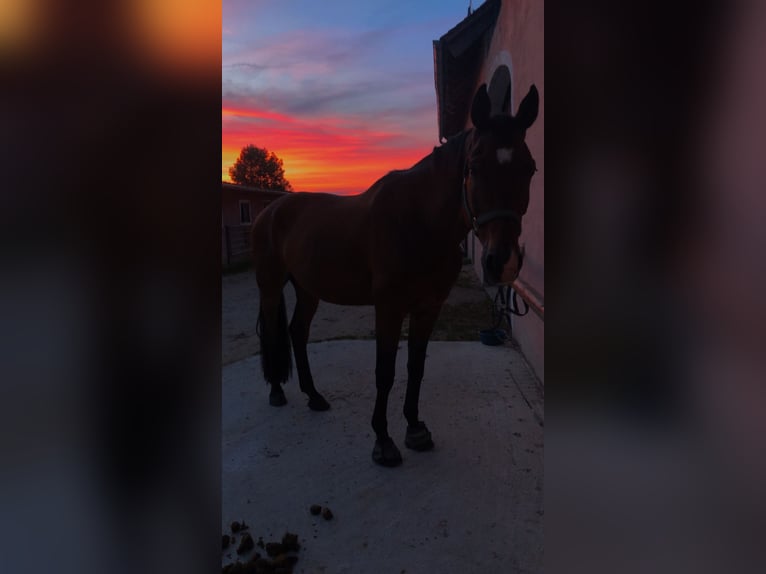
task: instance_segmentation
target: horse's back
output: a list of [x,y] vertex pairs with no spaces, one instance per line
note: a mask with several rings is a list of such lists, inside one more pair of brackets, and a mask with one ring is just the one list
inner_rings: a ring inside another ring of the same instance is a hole
[[410,169],[391,172],[379,179],[365,193],[354,196],[339,196],[317,193],[296,193],[284,196],[271,204],[259,215],[254,225],[253,241],[262,243],[253,249],[267,262],[265,274],[276,269],[283,282],[288,275],[303,288],[322,300],[339,304],[372,304],[392,296],[413,300],[412,305],[424,297],[445,298],[459,271],[462,259],[456,242],[454,246],[435,229],[441,225],[423,208],[424,186],[435,185],[427,165],[417,165]]
[[359,196],[340,196],[318,193],[295,193],[281,198],[268,206],[255,222],[253,240],[265,242],[261,250],[270,250],[270,256],[279,261],[289,275],[303,288],[323,300],[343,304],[372,304],[370,295],[369,236],[369,213],[366,198]]
[[315,228],[321,227],[329,215],[335,213],[343,198],[329,194],[300,192],[286,195],[274,201],[264,208],[254,221],[252,232],[254,241],[253,246],[256,250],[272,249],[279,250],[287,239],[292,235],[308,229],[319,231]]

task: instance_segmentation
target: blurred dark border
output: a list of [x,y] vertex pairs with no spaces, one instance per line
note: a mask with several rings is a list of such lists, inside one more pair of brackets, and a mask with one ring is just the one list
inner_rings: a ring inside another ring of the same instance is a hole
[[764,557],[757,533],[766,521],[763,432],[764,376],[762,349],[764,306],[761,295],[766,279],[759,257],[764,245],[758,215],[764,213],[763,177],[752,177],[762,164],[755,154],[762,122],[763,73],[766,20],[758,2],[558,2],[546,1],[546,272],[548,311],[546,351],[546,572],[675,572],[758,571]]
[[[10,3],[20,9],[4,22],[0,56],[0,171],[2,364],[0,406],[2,571],[211,571],[220,567],[220,127],[220,1],[178,5],[175,12],[153,9],[161,3],[40,0]],[[546,196],[548,328],[546,342],[546,570],[566,572],[657,572],[758,571],[766,513],[763,393],[763,241],[757,233],[763,208],[763,179],[741,177],[750,167],[756,175],[763,108],[751,94],[761,94],[763,9],[747,2],[548,2],[546,6]],[[740,131],[724,132],[733,117],[744,123]],[[725,129],[718,149],[714,129]]]
[[[574,3],[546,2],[546,80],[551,82],[552,101],[547,105],[554,118],[546,135],[546,152],[553,153],[555,167],[547,177],[546,228],[552,239],[547,242],[547,272],[551,301],[561,304],[562,313],[554,313],[546,342],[554,352],[549,354],[555,374],[547,385],[549,399],[587,395],[642,411],[646,416],[672,406],[676,378],[662,354],[675,352],[675,343],[660,339],[666,336],[656,325],[679,310],[666,283],[682,254],[683,242],[697,231],[707,199],[696,185],[699,170],[688,169],[698,122],[705,113],[714,94],[715,63],[729,14],[723,3],[705,2],[686,3],[589,1]],[[612,363],[622,376],[615,378],[609,370]]]
[[11,2],[0,48],[0,102],[2,258],[3,370],[2,403],[4,476],[3,571],[190,571],[211,572],[220,568],[220,82],[221,2],[177,3],[174,13],[153,2],[41,1]]

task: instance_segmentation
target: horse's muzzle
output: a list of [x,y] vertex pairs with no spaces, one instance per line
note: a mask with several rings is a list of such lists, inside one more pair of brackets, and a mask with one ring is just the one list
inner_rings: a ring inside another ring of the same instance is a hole
[[520,271],[523,260],[523,249],[516,248],[503,250],[492,248],[485,251],[482,257],[482,265],[484,273],[484,282],[489,285],[506,284],[512,283],[517,277]]

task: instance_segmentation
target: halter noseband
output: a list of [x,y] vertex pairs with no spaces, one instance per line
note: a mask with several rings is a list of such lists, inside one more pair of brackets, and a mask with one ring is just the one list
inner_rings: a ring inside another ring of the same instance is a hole
[[462,194],[463,206],[471,222],[474,232],[478,233],[480,227],[493,220],[501,218],[509,218],[521,225],[521,218],[514,210],[493,210],[476,217],[473,213],[468,202],[468,196],[466,182],[466,177],[468,173],[467,165],[464,174],[462,189]]

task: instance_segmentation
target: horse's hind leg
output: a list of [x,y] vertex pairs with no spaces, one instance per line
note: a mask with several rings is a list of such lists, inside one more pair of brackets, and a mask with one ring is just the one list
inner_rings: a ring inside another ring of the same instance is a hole
[[287,402],[282,386],[290,377],[292,366],[284,297],[281,290],[275,292],[261,288],[260,311],[258,321],[258,332],[261,343],[261,361],[264,377],[271,387],[269,401],[272,406],[284,406]]
[[305,393],[309,398],[308,406],[313,410],[322,411],[329,409],[330,405],[315,388],[309,365],[307,353],[307,347],[310,325],[318,306],[318,298],[309,293],[294,282],[296,296],[296,304],[293,316],[289,326],[301,391]]
[[253,261],[259,292],[260,306],[257,327],[261,350],[261,362],[264,378],[271,387],[269,401],[272,406],[284,406],[287,402],[282,386],[290,377],[292,368],[290,340],[283,289],[288,278],[287,271],[279,253],[274,250],[274,241],[272,225],[274,217],[265,217],[265,210],[256,220],[252,230]]

